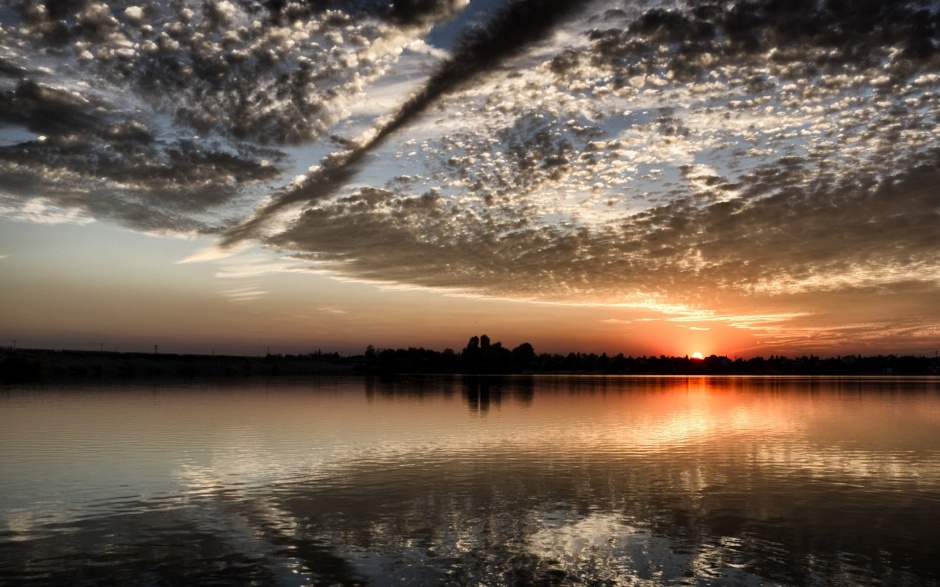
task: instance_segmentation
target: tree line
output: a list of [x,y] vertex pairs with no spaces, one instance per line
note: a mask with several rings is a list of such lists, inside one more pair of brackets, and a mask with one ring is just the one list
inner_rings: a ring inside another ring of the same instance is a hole
[[348,374],[383,375],[406,374],[466,374],[470,375],[537,374],[686,375],[940,375],[940,360],[936,357],[905,355],[849,355],[821,358],[814,355],[790,357],[780,355],[760,356],[747,359],[713,355],[700,359],[671,356],[632,356],[589,353],[538,353],[528,341],[510,349],[484,335],[472,336],[462,350],[446,349],[442,351],[420,348],[378,349],[371,345],[361,355],[349,356],[320,351],[297,355],[269,354],[259,357],[37,350],[0,348],[0,383],[46,379],[121,378],[179,376],[184,377],[219,376]]
[[423,348],[377,349],[370,344],[363,356],[368,372],[383,374],[405,373],[478,374],[551,373],[595,374],[708,375],[849,375],[888,374],[909,375],[940,374],[940,361],[935,357],[904,355],[883,355],[871,356],[851,355],[821,358],[814,355],[791,357],[772,355],[768,358],[760,356],[747,359],[713,355],[700,359],[662,355],[656,356],[629,356],[571,352],[567,354],[538,353],[528,341],[510,349],[482,334],[482,336],[472,336],[463,350],[446,349],[442,352]]

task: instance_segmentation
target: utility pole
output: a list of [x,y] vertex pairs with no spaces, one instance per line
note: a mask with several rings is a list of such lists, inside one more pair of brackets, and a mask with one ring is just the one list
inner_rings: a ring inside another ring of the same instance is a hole
[[154,347],[154,354],[157,354],[158,352],[158,345],[155,344]]

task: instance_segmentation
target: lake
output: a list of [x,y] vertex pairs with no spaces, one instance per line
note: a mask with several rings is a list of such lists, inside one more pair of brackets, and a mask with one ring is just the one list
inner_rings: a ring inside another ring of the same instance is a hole
[[939,585],[940,577],[940,378],[618,377],[501,377],[304,378],[0,387],[0,585],[726,585]]

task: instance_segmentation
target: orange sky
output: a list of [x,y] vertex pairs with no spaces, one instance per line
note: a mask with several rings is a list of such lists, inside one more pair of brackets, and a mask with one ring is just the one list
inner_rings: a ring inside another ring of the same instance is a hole
[[[0,317],[10,340],[1,343],[52,348],[99,348],[148,351],[157,343],[164,352],[233,352],[255,354],[270,352],[293,353],[336,350],[359,353],[369,344],[380,347],[421,346],[438,349],[463,347],[471,336],[484,333],[510,347],[529,341],[541,353],[578,351],[635,354],[685,354],[695,352],[725,352],[726,345],[756,344],[747,334],[707,323],[708,330],[690,330],[695,324],[668,323],[668,318],[649,319],[650,313],[641,309],[564,305],[462,297],[418,289],[384,288],[374,284],[344,282],[327,276],[298,272],[274,272],[258,276],[219,278],[217,265],[176,263],[198,244],[193,242],[137,235],[116,228],[46,227],[45,232],[70,233],[64,238],[72,246],[63,248],[48,238],[49,250],[31,249],[29,257],[14,254],[0,262],[5,285],[0,296]],[[134,263],[143,257],[148,261],[143,267]],[[6,225],[24,231],[24,226]]]
[[[685,315],[640,308],[498,300],[417,289],[352,282],[302,271],[263,271],[264,264],[276,261],[276,255],[263,255],[239,268],[211,263],[178,263],[201,246],[199,242],[135,234],[126,230],[100,226],[48,226],[41,229],[3,221],[3,234],[30,240],[26,233],[44,236],[1,261],[0,320],[9,339],[1,342],[9,347],[16,338],[20,347],[96,349],[150,351],[156,343],[163,352],[300,353],[322,350],[361,353],[369,343],[377,347],[463,348],[470,336],[485,334],[509,347],[530,341],[538,352],[589,352],[634,355],[686,355],[694,352],[745,357],[782,352],[781,346],[764,346],[770,331],[763,325],[734,326],[726,319],[692,319]],[[821,345],[805,351],[825,354],[829,349]],[[240,277],[221,277],[227,271]]]

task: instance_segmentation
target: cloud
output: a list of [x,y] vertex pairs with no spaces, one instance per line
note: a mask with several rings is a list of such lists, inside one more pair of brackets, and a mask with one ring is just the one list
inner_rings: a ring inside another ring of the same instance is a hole
[[[510,58],[501,69],[437,99],[436,109],[413,118],[411,138],[394,141],[371,157],[399,162],[408,172],[380,187],[329,186],[337,195],[313,199],[285,231],[270,236],[270,244],[308,253],[346,276],[476,292],[481,295],[580,303],[672,303],[713,309],[739,327],[758,327],[766,332],[802,315],[846,314],[827,305],[828,294],[855,298],[852,306],[894,320],[903,305],[890,284],[919,283],[915,299],[923,304],[937,296],[940,266],[934,253],[940,207],[933,185],[938,158],[937,56],[923,48],[912,53],[909,42],[919,14],[914,4],[902,9],[885,7],[879,21],[830,8],[781,24],[769,3],[754,4],[755,22],[717,4],[710,10],[597,12],[569,25],[564,44]],[[816,16],[842,32],[831,35],[799,29]],[[734,320],[731,299],[752,316]],[[928,21],[938,13],[931,3]]]
[[208,262],[226,259],[236,255],[248,248],[248,246],[223,248],[214,245],[200,250],[176,262],[178,264],[184,264]]
[[206,2],[140,3],[122,8],[93,0],[74,0],[67,2],[17,2],[3,6],[0,37],[0,125],[23,137],[0,148],[0,192],[25,201],[41,196],[96,218],[115,220],[132,228],[150,231],[209,232],[224,223],[243,206],[271,191],[286,172],[287,148],[315,141],[346,115],[370,81],[383,75],[400,57],[403,48],[421,38],[435,22],[451,17],[462,4],[452,0],[385,3],[373,1],[296,3]]
[[265,296],[270,292],[261,289],[259,284],[254,283],[242,287],[227,289],[221,292],[224,297],[229,301],[236,304],[244,304],[255,301]]
[[215,273],[216,278],[229,279],[253,278],[276,273],[294,272],[301,270],[306,264],[294,259],[276,257],[269,252],[253,250],[249,250],[238,255],[218,260],[219,270]]
[[[374,278],[378,276],[432,286],[457,287],[554,299],[580,297],[616,301],[621,292],[644,291],[691,300],[703,286],[771,293],[823,288],[827,283],[853,285],[874,281],[937,277],[933,248],[937,202],[931,185],[937,178],[925,170],[874,188],[847,184],[802,193],[788,190],[765,197],[699,204],[691,194],[612,222],[590,225],[573,219],[553,224],[537,215],[536,199],[525,194],[525,182],[517,182],[523,195],[497,192],[493,198],[466,201],[437,189],[413,196],[403,190],[370,188],[309,207],[292,227],[269,241],[277,246],[329,254],[343,260],[337,269]],[[766,181],[760,173],[753,181]]]
[[628,320],[611,318],[601,320],[601,322],[611,324],[621,324],[626,325],[633,324],[635,320]]
[[34,199],[24,203],[0,196],[0,216],[19,221],[50,225],[67,223],[88,224],[95,222],[94,218],[88,216],[75,209],[65,209],[55,205],[42,198]]
[[328,157],[298,186],[278,195],[276,199],[259,210],[245,222],[227,231],[224,238],[225,244],[232,244],[247,238],[256,238],[259,230],[271,216],[286,206],[303,201],[327,198],[347,183],[358,169],[365,156],[382,144],[387,138],[419,116],[443,95],[459,87],[496,64],[522,50],[545,35],[558,21],[580,5],[573,0],[514,0],[507,3],[484,23],[477,27],[469,27],[457,41],[451,57],[443,61],[429,77],[426,83],[394,112],[351,148]]
[[96,1],[78,1],[56,15],[44,5],[25,4],[18,10],[25,39],[37,48],[54,45],[62,62],[78,60],[86,71],[120,87],[134,91],[145,102],[200,133],[213,133],[270,144],[295,144],[317,138],[340,117],[350,98],[356,97],[365,81],[383,73],[406,44],[436,21],[453,15],[459,2],[399,2],[388,5],[377,2],[254,3],[225,1],[215,2],[149,3],[120,11]]
[[[82,218],[111,219],[141,229],[219,234],[222,247],[249,240],[289,251],[318,269],[349,279],[547,302],[644,306],[674,317],[708,315],[740,328],[755,328],[778,341],[847,336],[861,329],[929,337],[940,277],[936,248],[940,211],[936,186],[940,152],[940,11],[936,2],[686,2],[510,2],[471,26],[446,56],[426,46],[428,31],[461,11],[465,2],[418,0],[406,2],[144,2],[111,8],[92,0],[65,3],[25,3],[4,7],[0,44],[0,121],[24,140],[0,143],[0,189],[10,216],[35,201]],[[418,87],[384,117],[360,102],[370,89],[391,104],[383,90]],[[314,161],[291,159],[328,152],[296,182],[287,179]],[[354,140],[339,135],[351,128],[367,129]],[[426,70],[422,84],[402,80]]]

